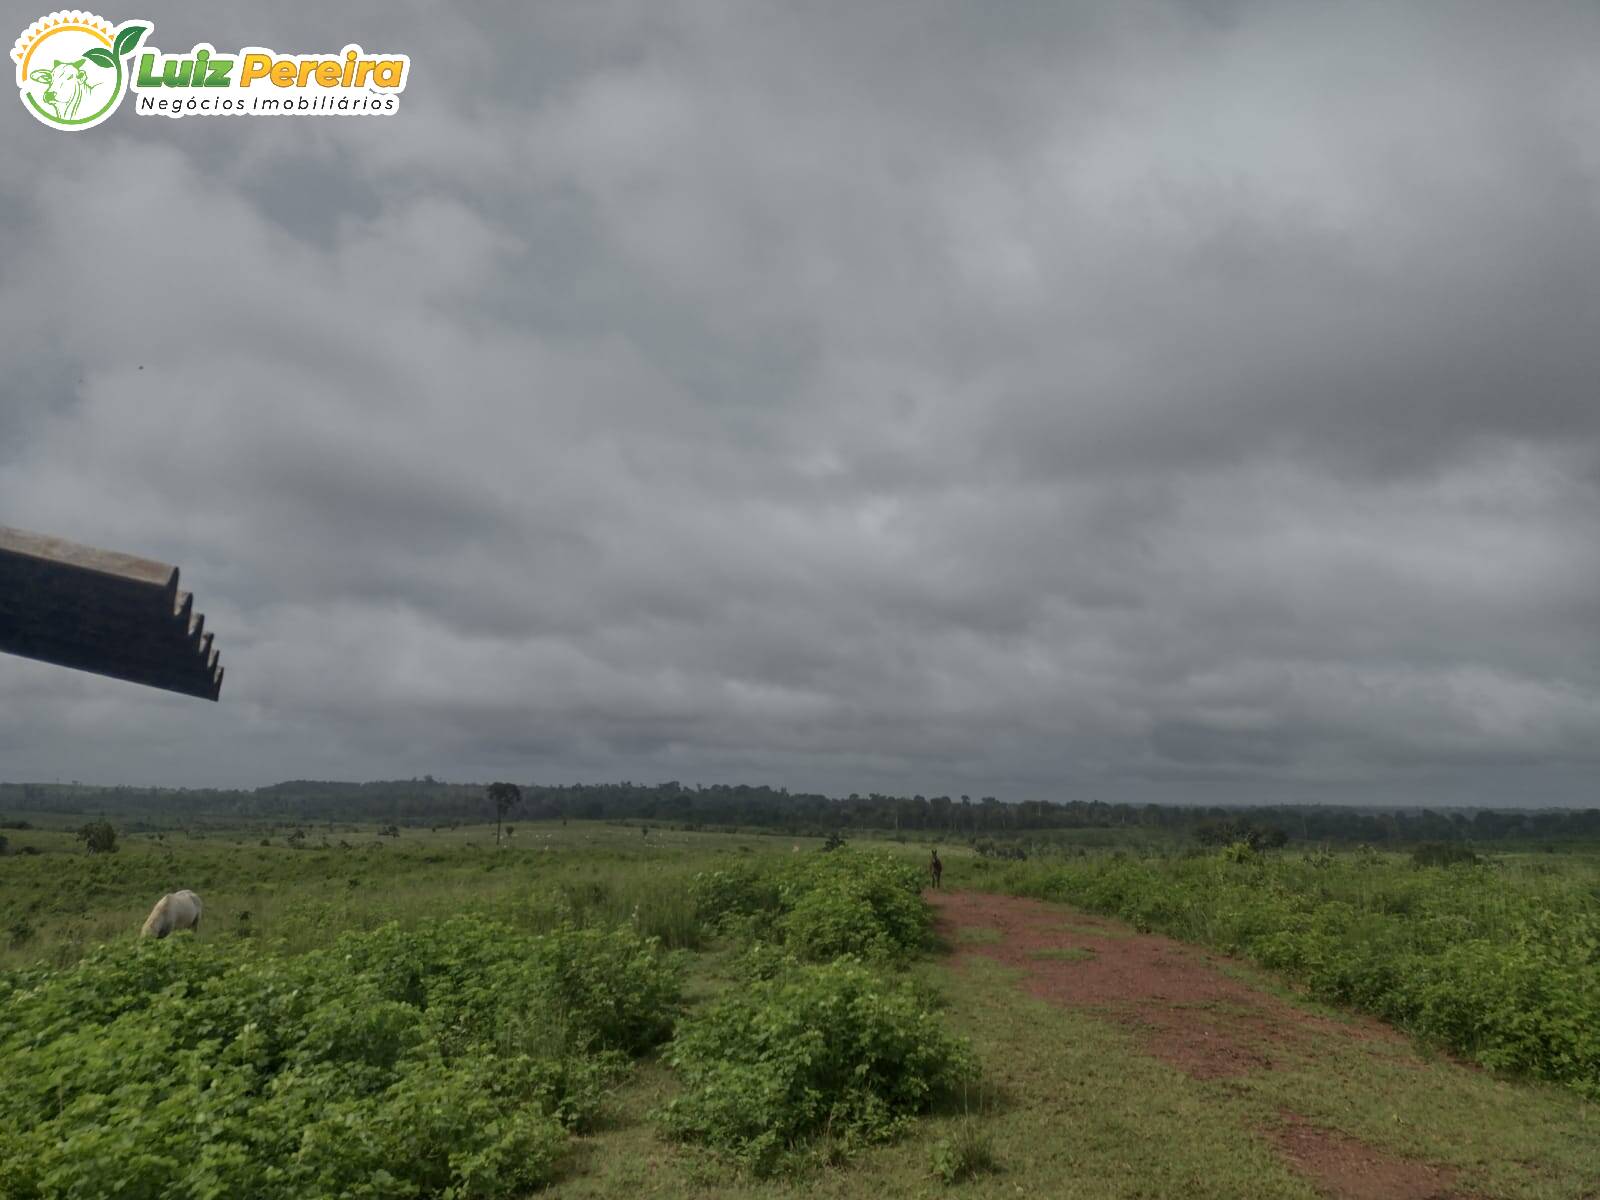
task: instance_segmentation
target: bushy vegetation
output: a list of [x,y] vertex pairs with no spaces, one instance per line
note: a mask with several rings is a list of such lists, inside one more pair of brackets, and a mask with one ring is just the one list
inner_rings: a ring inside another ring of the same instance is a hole
[[[812,1083],[849,1074],[849,1054],[894,1054],[895,1021],[929,1017],[932,996],[894,974],[927,940],[929,920],[916,867],[883,852],[750,853],[746,843],[712,834],[640,836],[593,826],[561,839],[582,853],[545,854],[546,837],[534,833],[523,851],[494,847],[495,828],[379,840],[333,825],[303,827],[295,849],[280,830],[266,847],[244,830],[218,836],[133,834],[117,856],[87,855],[63,832],[32,835],[48,852],[33,860],[10,859],[0,895],[0,944],[20,970],[0,976],[0,1005],[17,1008],[16,1028],[0,1030],[0,1077],[56,1078],[0,1099],[0,1195],[247,1195],[512,1195],[550,1177],[570,1131],[585,1129],[628,1058],[670,1039],[681,1012],[673,947],[724,947],[712,970],[733,973],[732,993],[792,985],[816,965],[847,956],[856,1012],[881,1024],[811,1076]],[[893,1068],[875,1059],[854,1091],[826,1103],[835,1148],[889,1136],[938,1078],[911,1057],[909,1079],[884,1088]],[[152,898],[183,884],[207,898],[207,932],[140,946],[132,938]],[[798,1166],[815,1098],[801,1084],[801,1108],[751,1113],[781,1152],[731,1155],[738,1162]],[[117,1193],[113,1163],[152,1154]],[[774,1065],[740,1061],[740,1043],[729,1043],[727,1069],[757,1073]],[[462,913],[441,925],[428,913]]]
[[737,982],[716,1004],[685,1019],[667,1055],[682,1077],[684,1092],[661,1112],[664,1128],[673,1136],[707,1145],[761,1176],[893,1137],[939,1096],[975,1075],[975,1066],[965,1044],[942,1032],[927,992],[893,973],[928,943],[931,915],[921,896],[924,874],[899,857],[825,846],[821,852],[776,862],[734,864],[698,874],[692,887],[698,913],[708,924],[745,945],[733,962]]
[[772,940],[806,961],[821,962],[848,955],[882,963],[899,962],[926,946],[931,917],[921,897],[924,875],[903,860],[886,854],[839,851],[811,854],[780,865],[739,864],[697,875],[692,892],[702,918],[722,931],[754,940]]
[[1538,862],[1512,866],[1467,862],[1430,867],[1455,855],[1386,856],[1366,848],[1350,854],[1269,855],[1239,843],[1211,855],[1131,857],[1110,855],[988,870],[985,884],[1126,918],[1141,930],[1156,930],[1239,954],[1303,982],[1320,998],[1358,1007],[1486,1066],[1562,1082],[1600,1098],[1600,886],[1590,877],[1545,868]]
[[569,1133],[591,1121],[606,1085],[628,1058],[667,1037],[679,1000],[679,964],[634,931],[563,928],[539,937],[483,921],[456,919],[405,931],[393,925],[342,937],[332,948],[284,957],[244,953],[247,943],[207,944],[188,938],[105,946],[64,971],[40,968],[0,976],[0,1001],[8,1018],[0,1038],[0,1194],[18,1200],[47,1196],[146,1197],[490,1197],[518,1195],[549,1180]]
[[681,1074],[685,1091],[662,1112],[663,1125],[672,1135],[719,1149],[760,1175],[792,1164],[812,1141],[824,1135],[845,1147],[892,1138],[935,1100],[974,1076],[974,1064],[965,1045],[944,1032],[922,996],[907,982],[889,980],[852,958],[820,965],[796,964],[732,990],[709,1008],[686,1019],[669,1050],[668,1059]]
[[75,837],[84,843],[88,853],[114,853],[117,849],[117,830],[104,819],[84,824],[77,832]]

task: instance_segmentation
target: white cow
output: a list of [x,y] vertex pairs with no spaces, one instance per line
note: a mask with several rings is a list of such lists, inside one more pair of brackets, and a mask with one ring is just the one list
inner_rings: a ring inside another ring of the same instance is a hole
[[190,890],[181,890],[164,896],[156,903],[141,930],[141,936],[153,936],[160,939],[177,930],[192,929],[197,933],[202,913],[202,904],[199,896]]
[[56,61],[51,69],[37,69],[30,73],[30,80],[48,85],[42,99],[43,104],[53,107],[59,120],[75,119],[84,99],[95,86],[89,82],[84,70],[85,59],[81,58],[71,62]]

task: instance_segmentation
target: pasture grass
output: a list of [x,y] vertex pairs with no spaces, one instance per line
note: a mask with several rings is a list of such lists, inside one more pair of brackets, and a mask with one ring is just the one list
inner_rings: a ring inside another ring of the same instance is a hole
[[[1600,1178],[1600,1106],[1561,1085],[1501,1077],[1437,1050],[1424,1041],[1325,1037],[1306,1047],[1274,1043],[1272,1067],[1210,1084],[1228,1103],[1241,1106],[1258,1129],[1270,1125],[1284,1109],[1397,1156],[1443,1165],[1461,1171],[1458,1194],[1521,1200],[1588,1199]],[[1370,1020],[1311,997],[1268,972],[1238,960],[1216,963],[1224,973],[1316,1017],[1354,1025]],[[1250,1013],[1223,1002],[1204,1006],[1216,1011]]]
[[531,933],[546,933],[568,919],[581,926],[628,923],[672,949],[696,949],[706,937],[689,890],[695,873],[735,857],[792,853],[795,840],[657,830],[642,838],[637,828],[576,821],[569,825],[522,825],[505,848],[495,847],[493,825],[439,830],[405,829],[398,838],[378,837],[375,827],[308,830],[305,849],[290,848],[281,832],[262,847],[256,830],[124,835],[115,854],[88,856],[65,829],[11,831],[12,852],[0,859],[0,969],[43,963],[68,966],[95,944],[134,937],[154,901],[168,891],[191,888],[204,899],[200,940],[249,938],[288,954],[321,948],[345,930],[371,930],[393,919],[408,927],[428,918],[455,913],[477,913]]
[[[914,971],[949,1002],[941,1015],[952,1030],[969,1038],[986,1075],[978,1089],[927,1117],[903,1141],[859,1152],[843,1166],[819,1162],[795,1178],[760,1181],[656,1137],[648,1115],[678,1093],[675,1077],[658,1064],[639,1069],[613,1098],[599,1132],[580,1140],[570,1169],[550,1194],[582,1200],[626,1194],[668,1200],[741,1197],[858,1200],[865,1197],[1156,1197],[1312,1199],[1320,1193],[1285,1164],[1265,1133],[1285,1107],[1382,1151],[1455,1169],[1459,1194],[1514,1200],[1576,1200],[1589,1195],[1600,1174],[1600,1112],[1564,1088],[1508,1082],[1444,1059],[1423,1060],[1403,1044],[1331,1041],[1312,1058],[1282,1060],[1272,1069],[1224,1080],[1196,1080],[1148,1055],[1130,1031],[1083,1012],[1056,1007],[1023,992],[1017,973],[982,957],[953,968],[947,960],[925,963]],[[982,1129],[995,1168],[950,1187],[932,1169],[942,1145],[962,1139],[974,1123]],[[709,969],[704,986],[730,986]]]
[[972,944],[998,944],[1002,939],[1001,931],[995,928],[978,926],[968,926],[958,930],[956,934],[956,942],[963,945]]
[[1027,958],[1038,960],[1073,961],[1084,961],[1096,958],[1094,951],[1086,948],[1078,947],[1058,947],[1038,949],[1028,952]]
[[1592,1196],[1600,1175],[1600,1112],[1573,1093],[1554,1085],[1508,1081],[1440,1057],[1404,1053],[1367,1055],[1322,1052],[1279,1060],[1273,1071],[1255,1073],[1236,1082],[1239,1097],[1265,1121],[1285,1107],[1396,1155],[1450,1166],[1461,1172],[1458,1187],[1462,1194],[1518,1200],[1579,1200]]
[[[985,1075],[974,1092],[918,1121],[901,1141],[848,1154],[824,1137],[800,1176],[757,1181],[694,1147],[664,1142],[650,1116],[680,1091],[676,1076],[652,1057],[637,1064],[574,1147],[548,1195],[678,1197],[1082,1196],[1313,1197],[1316,1190],[1288,1167],[1264,1133],[1284,1107],[1389,1152],[1454,1167],[1463,1194],[1543,1200],[1591,1195],[1600,1174],[1600,1111],[1570,1089],[1512,1081],[1392,1042],[1359,1051],[1331,1044],[1313,1056],[1276,1056],[1273,1068],[1226,1080],[1197,1081],[1146,1054],[1127,1029],[1026,996],[1013,973],[986,959],[968,958],[958,970],[942,958],[913,964],[910,975],[946,1001],[940,1018],[971,1041]],[[157,896],[193,887],[207,904],[199,938],[294,954],[329,946],[340,934],[461,913],[492,918],[527,933],[547,933],[567,919],[580,926],[629,925],[691,954],[684,1002],[702,1008],[739,981],[731,948],[711,934],[692,900],[691,880],[703,870],[816,852],[820,839],[572,821],[568,824],[517,822],[507,848],[495,847],[493,826],[403,830],[398,838],[378,837],[376,826],[306,825],[303,850],[286,844],[293,827],[209,825],[124,836],[118,854],[88,858],[59,816],[51,827],[7,831],[12,852],[0,858],[0,970],[37,964],[70,965],[98,942],[131,940]],[[1237,912],[1200,903],[1159,909],[1162,872],[1212,872],[1155,842],[1130,852],[1080,853],[1007,864],[940,842],[947,886],[1028,892],[1061,866],[1122,871],[1131,886],[1118,898],[1176,936],[1238,952],[1252,922],[1272,919],[1277,904],[1352,913],[1404,929],[1426,920],[1425,935],[1511,940],[1529,908],[1585,912],[1600,899],[1600,854],[1501,854],[1469,880],[1452,871],[1413,868],[1398,854],[1337,855],[1320,867],[1289,851],[1257,870]],[[942,1152],[981,1140],[994,1168],[947,1185],[936,1170]],[[1309,1000],[1283,978],[1237,962],[1224,966],[1310,1010],[1348,1020],[1346,1010]],[[921,869],[928,842],[851,837],[851,848],[886,851]],[[1061,929],[1086,937],[1135,936],[1127,928],[1088,922],[1061,908]],[[989,942],[994,931],[980,930],[960,941]],[[1132,883],[1157,884],[1144,898]]]
[[[949,997],[943,1016],[953,1030],[970,1038],[985,1071],[985,1081],[924,1119],[900,1142],[859,1151],[840,1165],[819,1154],[812,1169],[796,1177],[764,1180],[652,1139],[646,1115],[676,1094],[676,1082],[665,1070],[641,1070],[615,1098],[610,1127],[578,1145],[573,1173],[556,1184],[552,1195],[587,1199],[625,1194],[680,1200],[690,1197],[825,1198],[974,1196],[1128,1197],[1271,1198],[1311,1200],[1316,1196],[1250,1128],[1247,1108],[1220,1113],[1213,1090],[1140,1053],[1127,1033],[1104,1022],[1031,999],[1016,986],[1016,974],[986,960],[973,960],[960,970],[928,963],[916,973]],[[991,1168],[970,1175],[952,1189],[935,1167],[950,1147],[978,1140]]]

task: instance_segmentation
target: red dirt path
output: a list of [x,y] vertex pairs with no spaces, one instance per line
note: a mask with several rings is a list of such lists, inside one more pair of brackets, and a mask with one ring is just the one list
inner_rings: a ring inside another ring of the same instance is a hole
[[[1270,1069],[1278,1059],[1311,1055],[1329,1040],[1404,1042],[1399,1033],[1372,1020],[1337,1021],[1315,1015],[1220,971],[1220,957],[1158,935],[1138,935],[1119,923],[1022,898],[967,892],[935,891],[926,894],[936,913],[938,930],[953,948],[956,963],[979,955],[1023,971],[1022,987],[1050,1003],[1087,1010],[1136,1030],[1149,1053],[1199,1079],[1216,1079]],[[1292,1165],[1337,1200],[1438,1200],[1455,1195],[1450,1170],[1392,1156],[1336,1131],[1320,1128],[1291,1112],[1283,1112],[1279,1126],[1262,1131]],[[1089,952],[1087,957],[1061,958],[1074,952]]]

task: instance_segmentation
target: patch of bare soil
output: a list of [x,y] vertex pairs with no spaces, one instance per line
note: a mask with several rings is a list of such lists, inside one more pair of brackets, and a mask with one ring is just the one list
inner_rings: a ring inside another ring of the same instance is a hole
[[1453,1188],[1454,1174],[1450,1169],[1395,1157],[1339,1132],[1314,1126],[1292,1113],[1283,1112],[1281,1125],[1266,1132],[1286,1158],[1326,1193],[1341,1200],[1450,1200],[1465,1196]]
[[[1335,1021],[1303,1010],[1221,971],[1218,956],[1158,935],[1136,935],[1118,923],[1021,898],[979,893],[935,891],[926,894],[937,915],[937,925],[959,962],[980,955],[1021,971],[1027,991],[1052,1003],[1091,1011],[1138,1031],[1148,1052],[1199,1079],[1218,1079],[1271,1068],[1277,1059],[1312,1055],[1330,1039],[1376,1042],[1404,1042],[1397,1032],[1374,1020]],[[1436,1200],[1456,1196],[1449,1170],[1392,1156],[1339,1132],[1323,1129],[1287,1111],[1266,1134],[1297,1169],[1337,1200]],[[976,927],[1000,933],[981,941],[963,940],[960,931]],[[1068,950],[1088,951],[1088,956],[1061,955]]]
[[[1068,919],[1059,909],[1021,898],[980,893],[939,891],[929,893],[941,932],[955,948],[958,960],[979,954],[1025,972],[1024,986],[1033,994],[1054,1003],[1093,1010],[1138,1030],[1151,1053],[1199,1078],[1221,1078],[1272,1066],[1277,1057],[1312,1053],[1329,1038],[1400,1042],[1400,1034],[1376,1021],[1339,1022],[1309,1013],[1218,970],[1218,956],[1158,935],[1130,935],[1126,928],[1100,918],[1073,913]],[[964,941],[960,931],[976,927],[999,932],[998,940]],[[1070,949],[1090,952],[1086,958],[1052,958],[1049,952]]]

